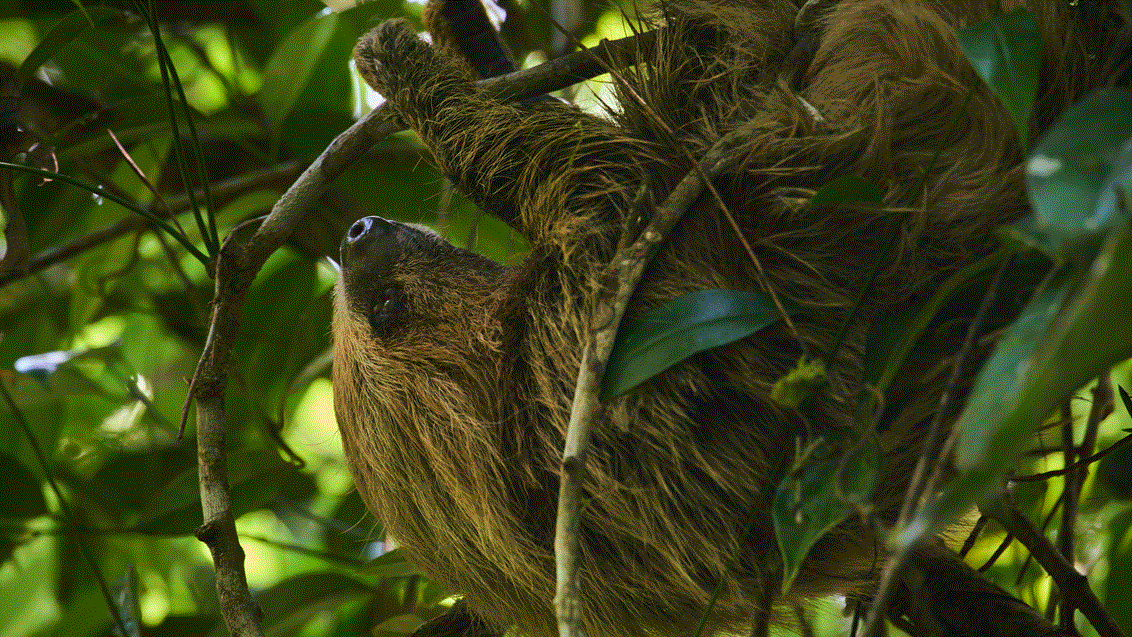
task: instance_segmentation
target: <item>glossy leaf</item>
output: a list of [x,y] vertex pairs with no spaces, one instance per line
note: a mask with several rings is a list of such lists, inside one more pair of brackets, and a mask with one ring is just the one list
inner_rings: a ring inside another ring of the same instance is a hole
[[[603,379],[602,400],[607,400],[620,395],[691,355],[744,338],[781,318],[769,294],[735,290],[702,290],[685,295],[622,323]],[[785,304],[788,312],[795,313],[801,308],[788,300]]]
[[1013,226],[1014,234],[1030,245],[1056,256],[1078,248],[1089,236],[1129,222],[1129,212],[1118,204],[1118,188],[1126,193],[1132,192],[1132,88],[1099,89],[1074,105],[1037,145],[1027,164],[1027,185],[1034,209],[1033,214]]
[[1105,369],[1132,356],[1132,321],[1128,312],[1132,302],[1132,230],[1111,233],[1092,266],[1082,276],[1063,278],[1037,295],[1002,340],[980,372],[960,421],[960,434],[956,451],[956,463],[961,475],[945,491],[940,501],[925,510],[914,526],[914,534],[936,528],[952,519],[998,483],[1031,441],[1035,430],[1053,410]]
[[1021,10],[959,30],[956,35],[961,48],[976,71],[1002,101],[1013,118],[1023,149],[1029,143],[1029,122],[1038,87],[1038,72],[1041,65],[1041,41],[1036,17],[1027,11]]

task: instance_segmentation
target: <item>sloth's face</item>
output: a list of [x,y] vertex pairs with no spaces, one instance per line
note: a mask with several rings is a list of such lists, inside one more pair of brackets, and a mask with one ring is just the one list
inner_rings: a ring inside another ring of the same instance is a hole
[[454,321],[453,311],[483,298],[484,288],[498,278],[504,268],[489,259],[454,246],[426,227],[369,216],[356,221],[345,234],[340,249],[342,276],[340,284],[349,311],[367,321],[375,338],[389,337],[408,327]]

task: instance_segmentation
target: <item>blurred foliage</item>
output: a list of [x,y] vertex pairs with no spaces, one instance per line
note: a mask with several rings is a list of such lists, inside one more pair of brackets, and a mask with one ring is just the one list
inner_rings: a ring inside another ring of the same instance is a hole
[[[157,3],[161,39],[180,78],[200,141],[195,150],[183,117],[171,127],[156,39],[132,2],[79,5],[69,0],[17,0],[0,4],[0,161],[24,163],[102,187],[103,197],[61,181],[0,169],[0,253],[0,379],[6,396],[0,415],[0,637],[115,635],[102,582],[131,636],[224,635],[208,553],[191,533],[201,523],[193,419],[178,439],[182,404],[208,329],[212,283],[205,263],[108,196],[160,216],[172,209],[188,243],[209,255],[209,238],[198,229],[173,151],[178,141],[200,160],[221,239],[245,220],[264,214],[304,167],[373,101],[347,63],[356,38],[388,15],[419,16],[420,4],[406,0],[377,0],[334,14],[314,0]],[[246,299],[228,399],[230,479],[252,587],[264,610],[268,635],[405,634],[442,609],[446,595],[392,552],[351,486],[333,419],[328,378],[330,289],[337,275],[323,257],[334,255],[344,228],[365,213],[434,225],[452,240],[501,261],[514,261],[523,241],[453,193],[407,133],[382,142],[342,176],[292,240],[267,263]],[[1106,337],[1109,352],[1126,352],[1111,336],[1129,324],[1125,299],[1128,222],[1113,199],[1102,225],[1085,233],[1077,217],[1047,211],[1059,245],[1072,245],[1075,270],[1048,292],[1059,310],[1042,329],[1047,349],[1014,353],[1059,363]],[[1132,518],[1127,509],[1132,453],[1112,453],[1084,487],[1079,562],[1123,626],[1132,627],[1132,587],[1121,585],[1132,572]],[[552,27],[529,3],[517,3],[502,29],[520,61],[544,60]],[[987,573],[1040,608],[1051,602],[1049,579],[1010,550]],[[884,352],[905,355],[904,329],[920,332],[970,281],[966,279],[894,324]],[[1094,125],[1112,151],[1111,172],[1087,176],[1105,188],[1128,183],[1128,140]],[[1021,485],[1017,494],[1037,519],[1056,511],[1061,478]],[[577,29],[584,42],[623,35],[621,19],[586,4]],[[1058,468],[1057,435],[1041,428],[1022,470]],[[1112,443],[1132,424],[1118,397],[1116,413],[1100,425],[1098,446]],[[816,635],[845,634],[833,601],[814,607]],[[1028,441],[975,445],[994,462],[1018,455]],[[1003,536],[991,528],[970,553],[973,564],[987,557]],[[1019,227],[1020,244],[1048,247],[1036,231]],[[1114,368],[1113,383],[1132,388],[1129,364]],[[994,421],[985,428],[992,441],[1006,429]],[[1107,353],[1100,363],[1075,367],[1078,377],[1115,356]],[[1089,401],[1073,400],[1074,415],[1084,417]],[[878,375],[892,366],[886,355],[876,363]],[[1050,141],[1050,152],[1077,152]],[[131,164],[161,193],[156,198]],[[1066,192],[1054,182],[1047,198]],[[1099,258],[1117,267],[1097,270]]]

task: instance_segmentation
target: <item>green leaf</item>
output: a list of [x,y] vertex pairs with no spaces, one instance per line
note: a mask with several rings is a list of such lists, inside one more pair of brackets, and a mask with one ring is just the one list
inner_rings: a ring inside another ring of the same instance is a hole
[[300,628],[317,615],[335,608],[358,596],[366,594],[371,590],[365,583],[349,576],[331,572],[312,572],[300,574],[282,581],[257,594],[257,601],[263,611],[263,629],[266,635],[297,635]]
[[88,28],[95,26],[108,18],[120,16],[120,12],[106,7],[95,6],[81,7],[70,12],[48,30],[44,37],[29,54],[21,64],[17,75],[22,82],[32,78],[43,63],[52,58],[64,47],[74,40]]
[[0,518],[19,519],[33,518],[46,514],[48,510],[43,494],[40,480],[16,458],[0,451],[0,474],[4,481],[4,497],[0,498]]
[[[293,469],[282,461],[274,450],[256,449],[241,449],[231,452],[228,459],[230,488],[233,517],[261,508],[274,497],[286,471]],[[193,467],[162,485],[150,508],[144,514],[141,522],[130,530],[148,535],[175,536],[191,534],[202,522],[202,517],[197,469]]]
[[965,55],[980,76],[1001,99],[1015,122],[1019,141],[1023,148],[1027,147],[1029,136],[1029,121],[1037,92],[1041,59],[1040,37],[1036,17],[1027,11],[1021,10],[957,31],[957,39]]
[[1056,257],[1079,249],[1085,239],[1129,221],[1129,213],[1118,205],[1117,189],[1132,193],[1132,88],[1106,88],[1095,91],[1070,108],[1037,145],[1027,163],[1027,185],[1034,213],[1012,226],[1013,233],[1026,243]]
[[371,561],[358,573],[370,576],[383,577],[397,577],[414,574],[417,570],[407,560],[399,549],[384,553]]
[[[784,562],[783,591],[787,591],[796,577],[808,552],[819,539],[852,514],[856,504],[862,504],[870,500],[879,472],[880,453],[876,438],[871,437],[851,451],[850,457],[844,459],[840,453],[807,463],[799,472],[785,478],[777,488],[772,505],[772,513],[775,531]],[[836,490],[839,476],[841,493]]]
[[[741,339],[781,318],[769,294],[735,290],[701,290],[680,297],[624,322],[621,326],[604,375],[601,399],[607,400],[620,395],[693,354]],[[784,307],[792,314],[801,310],[796,304],[787,300]]]
[[1128,586],[1127,582],[1132,581],[1132,553],[1129,549],[1130,534],[1132,534],[1132,510],[1125,509],[1116,514],[1107,525],[1108,546],[1102,554],[1107,556],[1108,570],[1103,596],[1104,607],[1110,612],[1115,623],[1127,630],[1132,624],[1132,586]]
[[291,111],[297,99],[310,80],[313,72],[339,22],[338,14],[324,14],[320,12],[303,23],[289,34],[277,47],[266,65],[264,83],[258,97],[264,114],[276,130],[282,121]]
[[870,181],[861,177],[851,175],[847,175],[835,179],[822,186],[811,198],[809,202],[812,205],[828,205],[840,203],[862,203],[881,204],[883,199],[882,193],[877,186]]
[[1039,293],[1019,317],[980,372],[960,421],[960,432],[955,459],[959,474],[937,502],[925,509],[911,527],[916,529],[901,542],[915,542],[917,534],[940,528],[997,485],[1033,438],[1034,432],[1052,410],[1104,370],[1132,356],[1132,284],[1132,229],[1111,232],[1095,261],[1081,276],[1066,277]]

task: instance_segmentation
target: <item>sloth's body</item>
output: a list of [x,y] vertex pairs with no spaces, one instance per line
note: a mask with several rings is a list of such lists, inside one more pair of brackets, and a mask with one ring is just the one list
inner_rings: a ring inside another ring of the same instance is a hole
[[[810,352],[824,356],[871,266],[882,258],[880,273],[829,370],[832,387],[791,410],[769,398],[771,387],[803,353],[794,337],[780,324],[689,359],[604,406],[593,434],[582,521],[582,623],[590,635],[690,634],[719,581],[724,583],[708,627],[729,629],[751,621],[781,569],[769,513],[771,496],[800,449],[820,434],[853,424],[862,387],[862,355],[869,324],[996,247],[995,228],[1026,213],[1020,148],[1012,121],[958,51],[954,30],[993,17],[989,2],[851,0],[834,5],[815,26],[818,47],[792,90],[776,80],[792,47],[795,10],[791,2],[669,1],[649,68],[632,79],[649,112],[627,96],[610,122],[556,104],[510,105],[491,100],[470,85],[458,66],[431,50],[401,23],[388,23],[362,40],[356,53],[363,73],[419,135],[442,169],[476,204],[507,221],[530,240],[531,251],[520,267],[503,267],[410,226],[370,218],[352,228],[343,247],[343,279],[336,294],[334,379],[336,412],[356,485],[366,503],[420,569],[458,594],[494,630],[514,625],[534,637],[553,635],[554,565],[552,543],[562,444],[580,357],[601,276],[625,229],[636,225],[690,169],[684,151],[697,158],[738,125],[756,127],[735,169],[715,182],[776,292],[808,309],[795,323]],[[649,268],[629,308],[631,315],[692,291],[713,288],[759,290],[761,278],[714,201],[704,196],[686,215]],[[920,349],[895,386],[880,424],[884,470],[874,499],[877,512],[891,521],[938,398],[950,349]],[[1096,81],[1097,64],[1068,2],[1029,2],[1039,19],[1045,50],[1032,138]],[[817,544],[791,595],[867,592],[882,564],[872,533],[850,520]],[[805,200],[821,185],[844,174],[862,176],[881,188],[884,206],[808,206]],[[918,176],[940,147],[940,156],[918,192]],[[894,249],[883,252],[890,223],[900,228]],[[751,512],[760,512],[749,535],[742,534]],[[974,93],[964,113],[957,113],[972,86]]]

